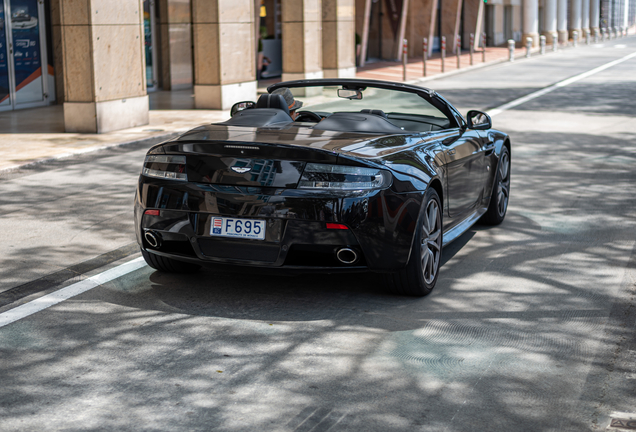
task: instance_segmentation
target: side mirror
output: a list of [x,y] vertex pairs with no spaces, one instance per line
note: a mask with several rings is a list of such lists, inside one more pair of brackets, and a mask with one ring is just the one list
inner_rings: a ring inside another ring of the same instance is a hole
[[256,104],[255,102],[247,101],[241,101],[243,102],[238,102],[233,105],[230,112],[231,116],[232,117],[239,112],[244,110],[249,109],[255,108]]
[[492,128],[492,121],[489,115],[483,112],[475,110],[472,110],[467,113],[468,128],[476,130],[486,130]]

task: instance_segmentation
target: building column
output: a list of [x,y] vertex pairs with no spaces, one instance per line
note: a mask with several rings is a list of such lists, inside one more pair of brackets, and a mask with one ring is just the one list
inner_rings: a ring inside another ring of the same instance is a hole
[[582,0],[570,0],[570,17],[569,34],[571,38],[575,30],[579,35],[579,41],[581,34],[581,24]]
[[590,29],[593,35],[597,32],[600,32],[599,24],[600,22],[600,0],[590,0]]
[[562,43],[567,43],[569,39],[568,28],[568,0],[557,0],[557,27],[559,42]]
[[462,18],[464,23],[463,27],[462,42],[462,50],[468,50],[470,45],[470,33],[474,34],[476,39],[478,38],[477,27],[480,9],[482,9],[484,2],[480,1],[476,2],[472,1],[465,1],[463,8],[463,16]]
[[590,32],[590,0],[582,0],[581,14],[582,16],[581,20],[582,38],[585,38],[585,32]]
[[190,0],[159,0],[159,30],[161,37],[161,85],[164,90],[178,90],[192,87],[192,39],[191,16],[191,5]]
[[545,5],[545,27],[542,33],[546,38],[546,43],[550,45],[553,43],[553,33],[557,32],[557,0],[546,0]]
[[235,102],[256,99],[257,90],[255,66],[254,37],[254,2],[250,0],[192,0],[192,16],[194,44],[194,84],[195,108],[228,110]]
[[149,103],[146,91],[144,49],[143,12],[140,2],[104,0],[95,0],[79,2],[75,0],[54,0],[51,4],[52,24],[57,27],[59,45],[57,58],[63,64],[64,122],[66,132],[101,133],[148,124]]
[[527,37],[531,37],[533,41],[533,46],[538,46],[539,44],[538,10],[538,0],[523,0],[523,28],[522,43],[525,47],[525,41]]
[[459,33],[462,6],[463,0],[445,0],[442,2],[441,13],[441,35],[446,37],[446,45],[448,53],[456,53],[456,37]]
[[520,1],[519,6],[513,6],[513,39],[517,42],[522,42],[523,26],[523,6]]
[[[475,14],[467,15],[474,11],[468,5],[473,3],[468,1],[465,5],[465,20],[469,22],[468,26],[468,32],[474,34],[474,42],[473,49],[477,50],[481,47],[486,48],[485,44],[486,42],[482,36],[485,31],[485,2],[478,2],[477,12]],[[464,35],[466,36],[470,42],[469,34]],[[467,50],[471,47],[467,45]],[[470,19],[467,17],[473,17]]]
[[356,71],[355,62],[355,11],[354,0],[323,0],[322,11],[322,59],[325,78],[355,78]]
[[497,46],[505,43],[504,28],[504,5],[500,3],[489,3],[486,7],[486,15],[490,15],[489,25],[485,25],[485,31],[488,39],[487,42],[488,46]]
[[[281,0],[282,16],[282,33],[283,81],[303,79],[323,78],[322,22],[322,7],[320,0]],[[296,94],[300,96],[309,96],[307,95]]]
[[408,41],[409,57],[421,57],[423,54],[423,39],[428,38],[428,55],[432,55],[435,23],[437,10],[437,0],[409,0],[408,11],[405,36]]

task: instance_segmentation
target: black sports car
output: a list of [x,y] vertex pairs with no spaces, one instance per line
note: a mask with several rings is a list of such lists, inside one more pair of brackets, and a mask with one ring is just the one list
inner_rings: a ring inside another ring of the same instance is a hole
[[[492,225],[501,223],[505,216],[509,197],[511,144],[508,135],[492,129],[490,117],[481,111],[470,111],[465,119],[452,105],[432,90],[411,85],[381,81],[348,79],[286,81],[271,86],[256,102],[240,102],[232,108],[232,117],[224,122],[198,127],[174,139],[149,149],[139,181],[135,203],[136,235],[144,258],[151,267],[164,272],[189,272],[207,264],[213,265],[270,268],[292,272],[320,272],[371,271],[383,274],[388,288],[395,293],[422,296],[434,289],[439,271],[442,247],[459,237],[478,220]],[[288,87],[304,105],[295,122],[290,115],[288,102],[274,90]]]

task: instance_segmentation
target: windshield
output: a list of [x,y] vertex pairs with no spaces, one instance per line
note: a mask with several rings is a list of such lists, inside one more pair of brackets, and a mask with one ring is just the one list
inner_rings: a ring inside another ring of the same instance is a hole
[[[362,99],[351,99],[339,97],[337,92],[340,87],[323,87],[321,94],[310,97],[306,97],[298,96],[299,99],[304,101],[303,110],[328,112],[330,113],[339,112],[359,112],[364,109],[373,110],[381,110],[388,114],[389,113],[420,114],[435,117],[446,117],[439,110],[417,94],[392,90],[373,88],[368,88],[362,92]],[[299,89],[291,88],[293,94],[297,93]]]
[[[425,99],[415,93],[370,87],[358,92],[350,90],[344,91],[341,86],[336,87],[299,87],[290,89],[297,99],[304,103],[298,112],[309,111],[328,118],[335,113],[353,113],[374,114],[382,117],[401,130],[423,132],[433,131],[448,128],[450,123],[446,115]],[[311,93],[313,96],[304,96]]]

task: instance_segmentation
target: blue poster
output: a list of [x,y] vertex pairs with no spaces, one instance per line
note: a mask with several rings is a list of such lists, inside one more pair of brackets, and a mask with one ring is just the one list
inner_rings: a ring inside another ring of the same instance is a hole
[[5,26],[5,15],[2,1],[0,3],[0,105],[5,104],[9,102],[9,72],[8,61],[7,46]]
[[16,97],[18,102],[30,102],[42,99],[42,65],[41,60],[38,12],[38,0],[11,0],[11,25],[14,49],[13,57],[14,61]]

